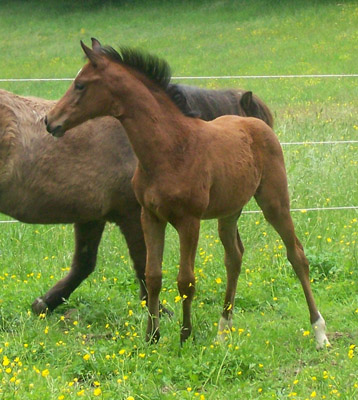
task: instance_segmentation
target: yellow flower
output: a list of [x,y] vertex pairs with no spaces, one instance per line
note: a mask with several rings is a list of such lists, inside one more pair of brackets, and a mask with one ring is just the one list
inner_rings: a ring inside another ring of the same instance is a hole
[[126,400],[135,400],[133,396],[128,396]]
[[310,331],[304,331],[303,334],[303,336],[307,336],[310,335]]
[[7,356],[4,356],[3,359],[3,366],[6,366],[10,364],[10,361]]
[[98,387],[94,389],[94,393],[93,391],[94,396],[100,396],[102,392],[100,388]]
[[313,391],[310,396],[312,398],[316,397],[317,393],[316,395],[316,391]]
[[90,359],[90,355],[89,354],[85,354],[83,357],[84,360],[87,361]]
[[47,377],[50,373],[48,369],[44,369],[41,373],[41,374],[43,377]]
[[222,282],[221,278],[219,277],[215,279],[215,280],[217,284],[221,284]]

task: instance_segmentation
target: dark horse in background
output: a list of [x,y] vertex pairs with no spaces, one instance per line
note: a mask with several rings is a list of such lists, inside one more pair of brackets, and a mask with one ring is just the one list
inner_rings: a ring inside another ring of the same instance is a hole
[[[72,130],[61,140],[56,140],[47,133],[42,118],[54,106],[56,102],[32,97],[22,97],[0,89],[0,212],[11,216],[23,222],[40,224],[75,223],[75,251],[69,273],[45,294],[34,301],[32,308],[37,313],[53,310],[67,299],[78,286],[95,268],[98,248],[106,221],[115,222],[124,235],[140,286],[140,298],[146,298],[145,275],[146,250],[140,222],[140,207],[134,195],[131,185],[131,180],[136,167],[137,161],[121,124],[113,117],[105,117],[87,122]],[[207,90],[194,87],[170,84],[167,92],[185,114],[197,114],[207,121],[224,114],[236,114],[244,116],[256,116],[272,126],[273,118],[267,106],[257,97],[247,90]]]

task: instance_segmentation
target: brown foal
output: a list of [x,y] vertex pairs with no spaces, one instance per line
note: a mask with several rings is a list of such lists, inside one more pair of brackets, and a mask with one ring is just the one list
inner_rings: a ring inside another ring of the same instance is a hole
[[147,330],[147,340],[157,341],[159,337],[159,297],[162,281],[162,264],[165,230],[168,221],[178,231],[180,243],[180,266],[177,280],[183,307],[183,320],[181,332],[181,343],[191,335],[191,305],[195,291],[194,262],[197,246],[201,219],[217,218],[219,235],[225,250],[225,264],[227,272],[227,285],[223,311],[219,324],[219,336],[223,336],[226,329],[231,327],[236,288],[244,249],[237,228],[237,221],[245,204],[254,196],[264,215],[280,235],[287,249],[287,256],[301,282],[306,299],[318,347],[329,344],[325,331],[325,323],[316,306],[310,286],[308,263],[301,244],[296,236],[290,213],[289,199],[284,161],[281,147],[276,136],[270,127],[259,119],[234,116],[222,116],[211,122],[184,116],[164,91],[170,79],[170,71],[166,61],[123,47],[120,54],[109,47],[102,47],[97,40],[92,39],[92,49],[80,43],[89,60],[80,72],[64,96],[47,116],[47,130],[55,136],[61,136],[69,129],[91,118],[108,115],[118,118],[123,125],[139,162],[132,181],[135,194],[142,207],[142,224],[147,248],[146,277],[149,316]]

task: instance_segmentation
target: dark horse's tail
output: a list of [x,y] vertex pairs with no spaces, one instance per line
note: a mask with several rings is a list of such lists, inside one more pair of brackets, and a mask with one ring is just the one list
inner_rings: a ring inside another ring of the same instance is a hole
[[212,90],[204,89],[193,86],[174,84],[169,84],[167,90],[169,95],[177,105],[183,113],[189,116],[198,117],[204,120],[209,121],[223,115],[229,115],[252,116],[263,120],[271,127],[273,127],[273,117],[267,105],[259,98],[250,91],[246,91],[241,89],[233,90]]

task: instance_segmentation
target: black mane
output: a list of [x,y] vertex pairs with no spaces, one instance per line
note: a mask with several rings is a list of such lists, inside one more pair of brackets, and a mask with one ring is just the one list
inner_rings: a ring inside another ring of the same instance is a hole
[[144,75],[163,89],[174,103],[185,116],[196,117],[197,113],[193,112],[187,103],[184,94],[174,85],[170,85],[171,77],[171,69],[168,63],[163,59],[138,49],[126,47],[120,47],[119,52],[109,46],[102,46],[101,51],[106,57],[115,62],[126,65],[136,70]]
[[141,50],[127,47],[120,47],[119,52],[118,52],[109,46],[101,47],[101,52],[111,60],[128,66],[144,74],[148,78],[157,84],[162,88],[166,90],[171,79],[171,70],[169,65],[165,60]]

